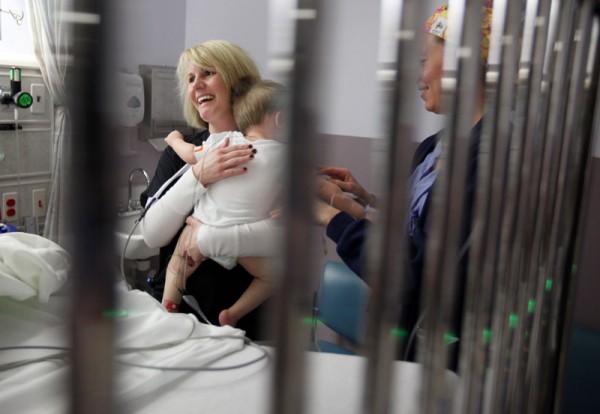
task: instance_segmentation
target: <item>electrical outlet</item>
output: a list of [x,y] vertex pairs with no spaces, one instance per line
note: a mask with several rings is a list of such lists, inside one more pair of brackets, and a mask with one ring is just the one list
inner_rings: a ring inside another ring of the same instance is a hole
[[31,84],[31,93],[33,101],[30,109],[32,113],[39,114],[43,114],[45,111],[46,89],[43,84]]
[[13,222],[18,222],[19,214],[19,209],[17,196],[17,192],[12,192],[8,193],[4,193],[2,196],[2,215],[4,222],[8,223]]
[[46,189],[34,189],[32,193],[32,211],[34,217],[42,217],[46,215],[47,208],[46,203]]

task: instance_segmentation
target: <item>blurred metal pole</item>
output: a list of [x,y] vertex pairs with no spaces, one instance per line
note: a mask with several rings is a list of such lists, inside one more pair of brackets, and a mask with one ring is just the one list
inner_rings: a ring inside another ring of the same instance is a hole
[[[535,212],[535,231],[533,241],[533,250],[530,258],[531,270],[535,276],[533,285],[528,287],[527,297],[523,297],[519,310],[527,329],[533,329],[535,339],[534,346],[539,342],[538,335],[547,329],[549,307],[547,298],[535,296],[535,289],[539,290],[548,279],[555,283],[563,277],[550,271],[553,260],[550,250],[550,236],[552,232],[552,219],[556,206],[556,191],[558,167],[565,123],[565,105],[567,101],[572,64],[575,6],[574,2],[567,1],[560,4],[556,28],[558,35],[555,42],[549,44],[546,63],[550,69],[548,73],[550,105],[547,126],[538,152],[541,163],[538,194],[538,206]],[[529,374],[530,386],[540,395],[544,395],[548,390],[544,383],[549,379],[540,377],[530,365],[527,371],[520,372],[516,365],[512,367],[514,379]],[[547,352],[546,343],[540,347],[529,347],[530,343],[525,344],[517,343],[519,347],[516,356],[520,361],[529,357],[524,350],[535,354],[535,358],[541,361],[542,365],[546,365]],[[521,398],[523,384],[515,384],[510,397],[511,405],[517,409],[528,403]],[[527,306],[534,307],[533,312],[527,313]],[[541,299],[538,304],[535,299]],[[535,407],[542,410],[544,407]],[[529,305],[525,304],[528,299]]]
[[451,38],[445,41],[444,62],[445,69],[442,81],[444,96],[444,113],[448,114],[448,124],[442,139],[443,149],[439,161],[439,172],[433,193],[430,235],[426,248],[426,261],[424,270],[422,290],[427,314],[424,345],[420,351],[425,370],[423,380],[424,389],[421,402],[424,413],[439,412],[444,376],[447,368],[451,343],[456,341],[459,333],[453,323],[460,311],[460,305],[457,301],[457,296],[461,296],[464,285],[463,275],[459,274],[460,263],[468,247],[469,240],[462,240],[465,216],[465,202],[467,175],[467,167],[476,98],[480,87],[480,71],[479,52],[482,2],[473,0],[461,1],[456,0],[449,3],[449,20],[453,22],[449,31]]
[[[591,117],[583,115],[591,110],[582,111],[581,108],[594,108],[593,103],[588,100],[589,94],[584,93],[587,64],[590,57],[589,53],[594,3],[587,1],[578,6],[574,4],[571,16],[573,28],[567,32],[564,39],[571,44],[571,55],[566,57],[568,63],[564,76],[568,84],[568,99],[564,108],[565,117],[563,130],[558,131],[559,137],[557,143],[558,157],[553,180],[553,194],[554,204],[548,241],[548,261],[546,274],[540,273],[538,283],[538,294],[541,310],[544,314],[537,318],[532,337],[532,350],[537,352],[530,360],[532,399],[530,406],[536,405],[550,410],[553,402],[541,397],[550,394],[554,394],[555,390],[561,335],[564,328],[566,305],[572,273],[570,265],[576,242],[576,234],[574,225],[578,212],[575,206],[579,204],[579,193],[572,191],[580,188],[584,170],[580,151],[583,141],[589,142],[591,138],[583,136],[583,131],[590,131]],[[543,285],[548,277],[553,279],[553,288],[547,292]]]
[[[597,1],[589,0],[582,7],[581,15],[584,20],[587,16],[591,19],[589,65],[583,87],[584,91],[582,107],[589,110],[580,112],[581,126],[575,137],[575,148],[573,152],[573,159],[575,163],[580,162],[580,168],[572,171],[572,182],[567,187],[568,194],[565,199],[575,201],[567,207],[566,216],[573,220],[573,232],[572,239],[564,268],[567,276],[563,295],[563,315],[560,350],[555,386],[554,413],[563,412],[563,398],[564,394],[566,362],[568,353],[577,279],[583,228],[585,224],[584,218],[588,216],[589,189],[593,143],[600,131],[600,106],[598,90],[600,83],[600,10]],[[581,46],[581,50],[586,51],[585,47]]]
[[69,109],[72,121],[71,141],[72,149],[70,175],[71,184],[69,193],[73,239],[73,252],[71,321],[72,329],[71,414],[103,414],[115,412],[113,394],[114,380],[113,346],[114,328],[112,320],[105,316],[114,306],[115,277],[113,235],[112,195],[115,187],[111,174],[113,157],[110,137],[103,133],[106,118],[100,111],[102,99],[111,99],[105,92],[110,90],[104,83],[104,60],[106,56],[104,31],[105,27],[103,3],[89,0],[74,0],[72,12],[63,13],[62,18],[73,24],[73,63],[67,84],[70,92]]
[[540,13],[532,27],[535,28],[534,42],[528,42],[534,46],[528,49],[522,57],[521,76],[521,83],[527,84],[531,92],[522,111],[518,110],[516,115],[515,138],[523,142],[522,159],[520,167],[519,206],[517,210],[516,241],[513,245],[512,262],[512,275],[517,282],[517,297],[515,310],[510,314],[515,322],[511,330],[514,334],[511,346],[508,378],[511,396],[505,397],[519,407],[524,405],[522,400],[527,397],[525,381],[525,359],[533,352],[529,346],[530,329],[535,308],[534,293],[537,269],[535,264],[537,255],[534,238],[534,225],[538,211],[538,194],[541,160],[537,151],[543,139],[539,130],[543,131],[547,114],[545,110],[540,111],[540,107],[547,108],[543,83],[543,59],[545,52],[546,37],[548,30],[547,17],[549,13],[550,1],[540,5]]
[[[521,183],[519,200],[520,205],[517,211],[517,227],[521,233],[524,264],[525,270],[524,277],[529,273],[534,273],[530,277],[531,285],[535,286],[537,270],[537,255],[533,238],[534,226],[538,212],[538,192],[540,181],[541,158],[539,148],[542,147],[547,116],[548,88],[544,88],[543,72],[549,26],[551,0],[533,1],[529,0],[526,12],[522,53],[519,74],[519,89],[514,133],[516,140],[522,140],[522,161],[520,167]],[[496,381],[505,382],[507,375],[502,373],[504,362],[496,358],[493,365]],[[511,316],[510,310],[505,309],[497,320],[504,325],[501,329],[506,330],[506,322]],[[504,348],[504,344],[499,340],[496,356],[500,354],[499,350]],[[493,383],[490,390],[497,390]],[[498,332],[494,331],[495,338]],[[502,408],[496,407],[501,412]]]
[[499,249],[497,293],[495,301],[492,328],[493,336],[490,359],[490,375],[488,388],[492,394],[486,396],[486,411],[497,412],[504,412],[508,399],[507,393],[511,362],[515,353],[513,342],[518,324],[519,316],[515,309],[515,299],[520,294],[518,276],[514,268],[521,258],[521,252],[515,248],[516,244],[523,245],[519,227],[520,207],[528,198],[522,187],[529,186],[532,164],[535,170],[535,155],[532,151],[540,140],[540,126],[546,118],[542,81],[543,60],[549,24],[550,0],[544,2],[530,1],[527,5],[522,55],[519,71],[519,86],[513,133],[510,145],[507,179],[507,191]]
[[458,401],[462,404],[455,407],[455,412],[466,413],[481,412],[485,381],[486,364],[491,334],[491,315],[496,274],[498,243],[505,189],[505,181],[512,128],[512,120],[516,91],[517,62],[521,46],[522,33],[521,18],[523,14],[524,2],[498,2],[494,7],[492,34],[486,78],[486,116],[481,139],[478,164],[478,182],[476,199],[474,208],[473,227],[465,296],[465,304],[461,344],[459,371],[463,384]]
[[290,16],[295,22],[295,44],[293,55],[280,58],[288,62],[291,69],[288,82],[290,97],[288,112],[289,116],[286,190],[287,188],[284,217],[285,223],[285,237],[282,251],[283,261],[280,271],[280,282],[275,295],[275,337],[276,353],[271,412],[275,414],[284,413],[302,413],[304,409],[305,352],[309,341],[309,326],[302,321],[312,305],[312,298],[309,275],[313,271],[311,258],[310,239],[313,221],[313,205],[315,197],[314,183],[313,151],[316,123],[314,99],[314,84],[313,72],[316,65],[315,49],[317,44],[318,18],[317,2],[310,0],[299,0],[296,8],[289,9]]
[[416,0],[407,0],[402,3],[396,34],[397,43],[396,58],[391,76],[387,80],[383,68],[380,73],[386,119],[383,123],[387,129],[384,133],[386,140],[385,159],[379,164],[381,195],[378,199],[379,219],[373,224],[369,238],[367,280],[372,289],[366,338],[366,355],[368,359],[365,383],[364,413],[382,414],[389,412],[390,393],[392,385],[391,378],[395,353],[403,355],[410,327],[396,327],[400,313],[399,302],[405,300],[402,293],[406,276],[406,237],[408,189],[413,150],[413,139],[416,135],[414,93],[417,87],[420,68],[422,23],[416,16],[422,16],[423,2]]

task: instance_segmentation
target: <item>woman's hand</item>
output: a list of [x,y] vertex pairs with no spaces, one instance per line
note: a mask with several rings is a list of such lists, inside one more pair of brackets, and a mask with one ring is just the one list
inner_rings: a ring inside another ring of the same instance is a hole
[[373,206],[375,205],[375,197],[363,188],[353,176],[349,170],[345,168],[331,167],[323,167],[317,172],[320,174],[329,176],[328,181],[334,184],[343,191],[355,195],[358,202],[363,205],[363,207],[368,205]]
[[244,164],[253,159],[256,151],[251,145],[239,145],[229,146],[230,140],[226,138],[223,146],[220,147],[207,153],[204,159],[194,164],[192,168],[194,175],[205,187],[222,179],[242,174],[246,172],[247,168]]
[[333,207],[334,207],[340,211],[344,211],[356,218],[363,218],[365,215],[365,209],[364,205],[360,204],[357,200],[346,193],[332,180],[326,180],[319,177],[317,186],[318,188],[319,198]]
[[182,255],[187,255],[188,261],[192,261],[194,263],[200,263],[206,259],[200,250],[198,244],[198,232],[202,223],[201,221],[191,216],[186,219],[186,226],[184,229],[184,233],[189,230],[188,237],[184,240],[186,241],[182,247],[183,251]]

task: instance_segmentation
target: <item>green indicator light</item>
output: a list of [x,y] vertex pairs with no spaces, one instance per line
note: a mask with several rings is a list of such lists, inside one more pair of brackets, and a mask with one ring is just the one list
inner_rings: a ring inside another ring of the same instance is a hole
[[113,319],[122,318],[127,317],[129,313],[125,310],[119,309],[114,309],[116,310],[112,310],[104,311],[102,314],[103,317]]
[[516,328],[516,327],[518,323],[518,319],[519,319],[518,315],[513,313],[513,314],[510,315],[509,320],[509,327],[512,329]]
[[528,312],[530,313],[534,313],[536,304],[536,301],[534,299],[530,299],[528,302]]
[[458,337],[452,333],[447,332],[447,333],[444,334],[444,341],[446,345],[449,345],[454,343],[458,341]]
[[483,332],[483,341],[484,343],[488,343],[491,342],[492,336],[492,330],[490,329],[484,329]]
[[573,264],[572,266],[572,270],[573,272],[577,272],[578,269],[578,265],[577,264]]
[[320,322],[320,319],[316,317],[305,317],[301,319],[302,323],[309,325],[315,325]]
[[546,287],[545,285],[546,291],[548,291],[552,290],[553,282],[553,280],[551,279],[547,279],[546,282]]
[[21,107],[26,108],[32,105],[33,101],[33,100],[31,95],[27,93],[22,93],[17,99],[17,105]]
[[406,329],[400,328],[395,328],[391,330],[391,335],[398,338],[407,338],[408,336],[408,332]]

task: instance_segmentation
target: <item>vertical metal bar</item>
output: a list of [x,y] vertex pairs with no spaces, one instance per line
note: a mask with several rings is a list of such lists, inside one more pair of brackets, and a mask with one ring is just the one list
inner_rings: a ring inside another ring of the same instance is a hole
[[115,412],[113,397],[113,378],[114,370],[112,357],[114,332],[112,320],[104,315],[113,308],[115,283],[114,271],[113,222],[111,195],[115,186],[109,173],[114,157],[111,153],[110,136],[103,133],[105,117],[100,109],[101,99],[106,98],[104,80],[106,51],[104,45],[103,6],[101,1],[77,0],[73,2],[73,12],[62,14],[62,18],[73,24],[73,63],[67,82],[70,91],[69,110],[72,122],[72,129],[69,136],[72,151],[70,155],[70,209],[72,222],[73,252],[71,322],[72,358],[71,385],[71,413],[108,413]]
[[[564,104],[566,100],[568,89],[565,84],[569,80],[573,32],[574,3],[566,2],[561,5],[560,11],[561,21],[559,26],[559,34],[555,43],[550,45],[554,50],[547,56],[552,60],[546,63],[555,66],[551,81],[549,123],[540,155],[541,163],[538,208],[535,225],[534,250],[535,256],[532,256],[532,270],[537,272],[538,303],[534,320],[533,333],[538,344],[547,334],[548,312],[552,309],[548,301],[551,294],[542,288],[548,279],[554,284],[560,276],[551,273],[551,264],[553,260],[550,250],[551,220],[555,206],[555,191],[562,136],[565,120]],[[529,371],[531,383],[536,389],[536,393],[543,395],[548,391],[545,383],[546,379],[539,376],[543,374],[539,370],[545,370],[548,355],[545,343],[541,347],[532,349],[540,363],[537,368],[529,366]],[[538,403],[544,403],[538,399]]]
[[459,371],[464,385],[459,400],[462,404],[454,408],[456,412],[472,413],[481,411],[485,381],[485,371],[491,332],[491,314],[497,258],[497,243],[501,220],[508,152],[511,135],[512,112],[514,107],[517,64],[521,41],[521,20],[524,2],[496,2],[494,8],[492,34],[486,79],[486,119],[483,126],[478,163],[478,185],[474,212],[465,307],[462,333]]
[[528,19],[535,15],[533,25],[530,19],[525,22],[531,30],[525,31],[524,46],[519,73],[519,90],[515,118],[514,135],[510,143],[509,170],[507,176],[507,201],[505,205],[502,230],[500,239],[498,269],[498,288],[494,307],[493,336],[491,351],[491,375],[489,389],[493,390],[485,407],[493,412],[504,412],[508,402],[508,392],[509,367],[513,359],[514,351],[513,343],[519,315],[515,310],[515,298],[520,294],[518,276],[514,266],[520,264],[521,252],[514,247],[517,243],[522,246],[522,233],[517,232],[520,213],[519,206],[524,204],[527,196],[522,187],[528,185],[534,146],[537,138],[533,125],[539,128],[540,119],[545,119],[544,101],[540,97],[541,76],[546,42],[545,34],[548,27],[550,0],[539,4],[529,3],[527,13]]
[[365,384],[364,413],[388,413],[390,400],[392,364],[396,352],[402,355],[410,327],[395,327],[398,320],[398,305],[406,277],[406,249],[405,243],[408,187],[410,171],[413,138],[416,134],[414,96],[414,89],[418,83],[420,55],[421,23],[414,16],[422,16],[423,3],[417,0],[408,0],[403,2],[397,29],[397,49],[395,65],[393,70],[394,76],[387,80],[385,76],[380,77],[385,108],[389,108],[384,121],[386,138],[385,158],[381,166],[379,220],[374,223],[369,241],[367,272],[369,284],[372,289],[366,339],[366,354],[368,361]]
[[[557,143],[559,160],[556,168],[554,190],[554,207],[548,239],[548,273],[540,276],[538,283],[538,296],[541,300],[541,310],[547,314],[538,318],[532,337],[532,349],[535,353],[535,357],[530,359],[531,364],[532,380],[529,384],[532,389],[532,404],[545,405],[548,410],[553,402],[540,398],[549,392],[553,393],[556,380],[561,327],[565,320],[566,305],[572,273],[569,265],[576,242],[575,222],[577,211],[575,207],[579,202],[578,194],[572,191],[580,188],[583,175],[581,151],[583,141],[589,142],[589,138],[581,134],[590,127],[583,124],[585,111],[580,110],[587,104],[593,108],[593,104],[586,99],[588,95],[584,94],[584,88],[591,36],[593,3],[585,1],[580,8],[573,4],[572,17],[579,16],[578,28],[568,32],[566,39],[571,45],[571,50],[575,52],[566,58],[568,63],[565,76],[569,84],[568,99],[565,112],[564,130],[559,131],[560,137]],[[553,289],[545,295],[542,282],[549,277],[553,278]],[[542,318],[547,318],[546,323],[542,323]],[[588,124],[591,117],[587,117]]]
[[[526,363],[529,353],[537,351],[530,348],[529,342],[535,309],[535,292],[537,284],[537,267],[534,260],[529,260],[535,257],[534,248],[536,244],[534,238],[535,233],[533,224],[539,211],[537,200],[530,196],[536,188],[531,186],[531,179],[530,166],[536,163],[534,159],[535,155],[531,140],[527,140],[524,147],[519,190],[515,239],[510,266],[512,277],[515,282],[517,297],[513,309],[518,318],[518,322],[513,330],[512,352],[510,361],[508,398],[511,409],[515,411],[521,411],[527,396],[525,378]],[[562,63],[560,59],[555,74],[555,79],[565,74]],[[567,56],[570,49],[570,40],[569,36],[564,41]],[[562,90],[566,97],[566,89],[557,83],[552,83],[560,89],[552,89],[556,92]],[[559,119],[564,116],[564,111],[553,112]],[[557,120],[553,116],[551,111],[550,120]],[[559,148],[554,145],[554,154]],[[571,60],[567,57],[564,61],[565,63]],[[561,13],[564,19],[566,14]]]
[[581,165],[578,171],[574,171],[569,195],[574,201],[566,215],[573,218],[573,241],[571,242],[572,250],[568,255],[571,262],[567,262],[564,269],[567,274],[564,297],[564,312],[561,343],[556,380],[555,384],[554,413],[559,413],[563,411],[563,403],[568,343],[570,339],[571,324],[574,306],[576,279],[578,275],[578,261],[580,256],[584,219],[588,214],[589,186],[591,171],[592,145],[599,132],[599,115],[598,111],[600,107],[598,89],[600,82],[600,33],[599,11],[597,2],[591,0],[582,6],[581,15],[584,19],[588,16],[592,19],[590,32],[591,42],[589,61],[590,66],[583,86],[585,96],[583,100],[583,107],[590,110],[583,111],[580,132],[576,137],[576,148],[573,155],[574,162],[580,161]]
[[[528,245],[528,238],[531,233],[529,221],[533,222],[536,212],[537,191],[531,191],[529,197],[527,187],[537,189],[539,177],[538,170],[539,158],[534,150],[538,145],[541,139],[539,131],[540,125],[544,125],[546,116],[542,86],[543,59],[545,52],[546,36],[548,32],[548,19],[550,12],[550,1],[546,1],[539,5],[539,13],[535,13],[534,21],[527,21],[533,36],[529,39],[525,39],[519,78],[520,90],[518,103],[515,119],[515,142],[522,142],[522,161],[520,167],[521,184],[519,198],[521,205],[517,214],[520,221],[521,236],[524,240],[523,244]],[[517,314],[508,307],[500,320],[504,325],[504,331],[510,336],[515,329],[514,325],[506,331],[506,322],[510,317],[519,318]],[[501,352],[506,350],[506,346],[512,346],[512,341],[499,341]],[[496,363],[497,375],[501,375],[503,367]],[[514,345],[511,351],[511,356],[514,355]],[[525,105],[519,105],[522,101]],[[505,400],[501,404],[506,405]],[[504,392],[504,381],[502,391]]]
[[311,295],[308,275],[313,270],[311,266],[309,243],[312,218],[313,201],[315,196],[312,165],[316,120],[311,92],[314,85],[313,70],[315,63],[315,48],[317,43],[318,15],[317,2],[310,0],[299,0],[296,7],[289,11],[295,21],[295,44],[292,56],[284,56],[283,60],[288,60],[292,68],[288,82],[290,94],[288,113],[289,124],[288,131],[288,164],[286,186],[285,234],[280,282],[276,294],[275,340],[276,352],[271,412],[276,413],[302,413],[304,409],[304,386],[305,370],[304,357],[309,338],[309,328],[302,321],[307,309],[311,308]]
[[457,316],[457,293],[462,290],[464,281],[458,271],[463,249],[461,237],[462,224],[465,219],[465,185],[467,174],[467,163],[476,96],[480,82],[479,46],[482,2],[478,1],[450,1],[449,6],[450,21],[452,25],[449,31],[452,38],[445,42],[443,88],[448,92],[444,97],[445,112],[449,115],[446,131],[442,139],[444,147],[439,160],[439,172],[433,197],[430,238],[427,242],[423,286],[424,303],[427,310],[425,345],[420,351],[425,370],[423,379],[424,387],[421,403],[425,413],[439,412],[444,374],[448,364],[449,342],[458,336],[453,322]]

